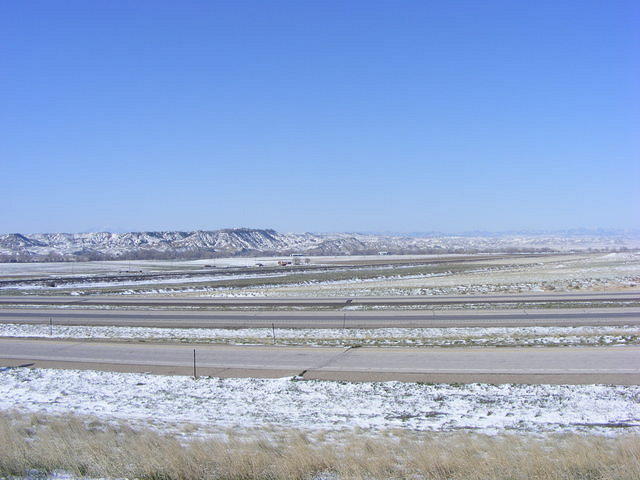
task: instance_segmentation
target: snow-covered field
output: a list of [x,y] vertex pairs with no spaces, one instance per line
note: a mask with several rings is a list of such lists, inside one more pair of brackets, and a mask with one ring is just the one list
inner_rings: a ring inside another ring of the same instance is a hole
[[[251,267],[259,263],[268,266],[277,266],[278,260],[286,259],[291,260],[287,255],[273,257],[235,257],[194,260],[127,260],[76,262],[20,263],[0,263],[0,276],[34,275],[67,275],[116,273],[130,270],[134,271],[155,272],[174,271],[178,269],[183,269],[187,271],[198,270],[211,266],[216,268],[239,267]],[[387,261],[422,261],[440,258],[444,255],[390,255],[382,257],[378,255],[359,255],[357,256],[304,256],[314,265],[327,265],[346,262],[357,262],[378,261],[382,258]],[[467,257],[474,256],[469,254],[446,254],[447,258]]]
[[287,273],[275,273],[271,274],[248,274],[226,275],[205,275],[196,277],[186,276],[179,276],[167,278],[147,279],[137,279],[134,277],[129,280],[119,281],[91,281],[62,283],[51,286],[29,283],[19,283],[11,285],[0,286],[0,290],[40,290],[44,292],[49,291],[73,289],[89,289],[107,287],[134,286],[149,285],[208,283],[212,283],[232,280],[245,279],[272,278],[283,277]]
[[374,431],[398,428],[425,431],[446,431],[469,430],[492,434],[506,432],[558,432],[583,431],[610,434],[640,430],[640,386],[489,385],[481,384],[463,385],[425,384],[390,382],[355,383],[320,381],[301,381],[289,378],[275,379],[235,379],[199,378],[87,371],[8,368],[0,371],[0,409],[34,413],[94,415],[103,419],[126,420],[134,424],[178,431],[187,427],[205,434],[232,429],[235,433],[268,426],[273,428],[340,431],[359,428]]
[[[28,279],[15,283],[0,285],[0,291],[20,291],[45,294],[57,291],[67,292],[74,289],[70,294],[99,293],[105,289],[113,290],[113,293],[130,294],[185,293],[211,293],[218,294],[243,288],[220,285],[221,283],[237,280],[246,280],[275,279],[271,282],[255,282],[263,289],[356,284],[400,280],[411,280],[452,275],[452,272],[447,272],[412,274],[406,272],[417,266],[412,264],[392,266],[388,265],[364,266],[352,266],[341,268],[304,270],[291,270],[285,269],[275,273],[241,273],[231,274],[223,270],[213,271],[209,274],[202,273],[187,275],[178,273],[166,274],[155,277],[147,277],[143,275],[130,275],[124,280],[107,280],[103,277],[88,275],[79,280],[68,282],[45,281],[41,279],[34,281]],[[471,271],[485,272],[509,269],[514,267],[507,265],[498,267],[483,267]],[[338,280],[318,280],[323,276],[328,277],[337,276],[342,278]],[[374,272],[372,278],[361,278],[369,272]],[[352,278],[344,277],[344,272],[352,274]],[[61,275],[50,278],[62,279]],[[117,287],[130,287],[130,289],[122,289]]]
[[[565,291],[640,288],[640,253],[610,253],[597,255],[582,255],[554,256],[539,258],[534,260],[514,257],[474,263],[476,271],[424,276],[416,278],[398,276],[381,279],[373,279],[366,282],[329,282],[321,284],[297,285],[237,289],[236,292],[249,296],[360,296],[474,294],[497,293],[513,293],[535,291]],[[225,291],[219,291],[218,295],[226,295]]]
[[570,255],[541,257],[534,259],[516,256],[503,259],[476,261],[462,272],[454,270],[416,275],[407,274],[398,266],[389,272],[374,278],[358,278],[318,281],[281,282],[277,277],[274,282],[266,285],[225,288],[213,286],[192,286],[185,284],[179,287],[130,289],[120,292],[124,294],[182,294],[202,296],[238,296],[255,297],[274,296],[278,297],[297,296],[316,297],[353,296],[420,295],[447,295],[530,292],[534,291],[575,291],[582,290],[597,291],[636,288],[640,287],[640,253],[610,253],[595,255]]
[[[139,261],[132,267],[123,262],[88,262],[81,264],[0,264],[0,278],[27,278],[33,275],[47,275],[51,278],[62,277],[77,269],[75,276],[85,275],[86,279],[72,283],[59,282],[54,286],[44,282],[3,285],[0,290],[11,293],[75,293],[163,294],[203,296],[329,296],[418,295],[508,293],[536,291],[559,291],[627,289],[640,287],[640,253],[549,255],[534,258],[520,255],[476,260],[462,264],[456,262],[418,265],[410,262],[437,260],[437,256],[406,256],[403,265],[359,265],[359,257],[340,257],[343,261],[357,264],[341,269],[327,270],[323,268],[305,272],[286,269],[277,272],[224,274],[222,270],[203,271],[203,261],[175,262]],[[139,269],[145,273],[162,272],[163,278],[135,277],[109,281],[94,275],[116,273],[120,269]],[[274,265],[276,259],[218,259],[210,264],[222,264],[227,260],[230,265],[248,261]],[[337,263],[336,257],[315,257],[311,260],[314,265]],[[198,270],[203,275],[189,276],[183,273]]]
[[332,329],[245,328],[241,329],[127,327],[103,326],[60,326],[13,324],[0,324],[0,337],[31,337],[93,339],[134,339],[188,341],[235,344],[273,343],[293,345],[354,345],[417,346],[524,345],[624,345],[640,343],[640,328],[636,326],[525,327],[423,328]]

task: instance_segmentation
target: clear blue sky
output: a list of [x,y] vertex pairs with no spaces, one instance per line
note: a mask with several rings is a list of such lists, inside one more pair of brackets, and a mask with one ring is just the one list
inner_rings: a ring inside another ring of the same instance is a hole
[[0,8],[0,232],[179,229],[212,229],[235,226],[270,227],[285,231],[443,231],[570,228],[575,227],[640,228],[640,1],[625,1],[171,1],[5,1]]

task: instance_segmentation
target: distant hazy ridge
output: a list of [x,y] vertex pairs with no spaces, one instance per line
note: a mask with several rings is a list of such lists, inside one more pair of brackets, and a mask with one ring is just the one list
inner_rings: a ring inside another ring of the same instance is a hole
[[280,233],[270,229],[239,228],[208,231],[177,231],[112,233],[106,232],[82,233],[0,234],[0,261],[110,260],[115,259],[186,259],[231,256],[289,255],[295,253],[307,255],[319,255],[435,253],[525,252],[582,251],[592,249],[602,251],[616,251],[639,248],[640,242],[637,235],[584,235],[538,234],[458,236],[411,236],[341,233],[334,234],[290,233]]

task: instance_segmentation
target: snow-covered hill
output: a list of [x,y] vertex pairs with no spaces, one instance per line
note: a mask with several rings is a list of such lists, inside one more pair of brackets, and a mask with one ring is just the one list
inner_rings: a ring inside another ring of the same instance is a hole
[[290,233],[280,233],[270,229],[239,228],[208,231],[174,231],[117,233],[103,232],[71,234],[67,233],[5,234],[0,235],[0,261],[106,260],[113,259],[141,259],[200,258],[242,255],[274,255],[298,253],[308,255],[334,255],[390,253],[444,253],[569,251],[595,249],[609,251],[640,247],[638,236],[612,235],[560,235],[556,234],[538,235],[478,236],[430,236],[420,237],[385,235],[338,233],[334,234]]

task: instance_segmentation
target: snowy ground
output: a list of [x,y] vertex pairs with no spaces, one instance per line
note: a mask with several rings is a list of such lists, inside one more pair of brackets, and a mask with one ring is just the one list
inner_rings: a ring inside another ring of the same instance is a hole
[[94,415],[106,420],[126,420],[135,424],[179,431],[187,426],[192,432],[211,433],[232,429],[237,432],[263,427],[337,431],[360,429],[379,431],[397,428],[424,431],[445,431],[470,430],[492,434],[506,432],[559,432],[580,431],[608,434],[640,431],[640,386],[486,385],[438,385],[394,382],[358,383],[318,381],[298,381],[294,379],[234,379],[200,378],[86,371],[10,368],[0,371],[0,408],[37,413]]
[[420,275],[407,275],[402,273],[402,269],[397,269],[397,275],[387,275],[376,278],[312,282],[302,282],[283,284],[275,278],[274,284],[231,288],[218,288],[205,286],[174,288],[157,288],[122,291],[126,294],[174,294],[178,293],[203,296],[240,296],[255,297],[274,296],[278,297],[295,296],[310,297],[412,295],[445,295],[529,292],[534,291],[577,291],[581,290],[600,291],[635,288],[640,287],[640,253],[611,253],[611,254],[552,256],[533,259],[516,257],[474,262],[474,268],[463,272],[454,271]]
[[[0,264],[0,278],[26,278],[35,274],[58,276],[70,275],[69,269],[78,269],[75,276],[117,272],[116,268],[127,269],[139,269],[144,272],[162,272],[173,277],[150,279],[128,279],[112,282],[97,279],[70,284],[61,283],[55,286],[37,285],[7,285],[1,288],[4,293],[76,293],[162,294],[206,296],[339,296],[472,294],[541,291],[609,290],[636,288],[640,287],[640,253],[610,253],[597,254],[548,255],[534,258],[518,255],[505,258],[479,259],[461,266],[455,259],[446,264],[418,265],[410,262],[428,261],[439,256],[401,257],[407,264],[390,267],[358,265],[329,271],[322,269],[306,273],[287,269],[273,274],[238,274],[234,278],[213,270],[204,276],[179,276],[187,271],[202,270],[203,266],[223,261],[162,262],[140,261],[130,268],[124,262],[89,262],[82,264]],[[336,259],[314,257],[311,264],[329,264]],[[360,261],[359,257],[340,257],[340,261],[356,263]],[[251,259],[269,266],[277,260]],[[249,259],[226,259],[230,265]],[[376,272],[368,278],[361,273],[368,270]],[[345,276],[344,271],[354,272]],[[225,286],[224,281],[232,282]]]
[[255,328],[233,329],[193,328],[168,328],[95,326],[60,326],[13,324],[0,324],[0,337],[90,338],[95,339],[134,339],[188,341],[235,344],[247,344],[274,343],[292,345],[354,345],[417,346],[525,345],[627,345],[640,343],[640,327],[634,326],[529,327],[425,328],[330,329],[315,329]]
[[[640,253],[611,253],[591,256],[579,255],[547,257],[535,259],[518,258],[498,259],[489,261],[475,262],[476,271],[434,275],[417,278],[401,277],[370,280],[366,282],[337,282],[308,285],[296,285],[237,289],[236,293],[261,296],[267,295],[278,296],[355,296],[476,294],[495,293],[513,293],[535,291],[551,291],[604,290],[634,288],[640,287]],[[225,291],[220,291],[219,295],[226,295]]]
[[[268,266],[276,266],[278,261],[285,259],[290,261],[291,257],[284,255],[275,257],[236,257],[193,260],[137,260],[74,262],[26,263],[0,263],[0,276],[37,275],[70,275],[115,273],[124,271],[139,270],[146,272],[160,272],[179,269],[191,270],[200,269],[210,266],[218,268],[235,267],[251,267],[259,263]],[[448,254],[444,255],[390,255],[382,257],[378,255],[358,256],[305,256],[313,265],[327,265],[346,262],[389,261],[422,261],[441,258],[473,257],[472,254]],[[491,254],[480,254],[486,256]]]
[[160,285],[167,284],[171,285],[180,284],[211,283],[234,280],[243,279],[277,278],[287,275],[286,273],[273,273],[271,274],[249,274],[225,275],[221,274],[215,275],[204,275],[196,277],[186,276],[177,276],[169,278],[149,279],[145,279],[132,277],[131,279],[123,281],[87,281],[71,283],[63,283],[53,286],[48,286],[40,284],[34,284],[26,282],[10,285],[0,286],[0,290],[38,290],[44,293],[51,291],[73,289],[88,289],[108,287],[155,285]]
[[[57,292],[76,294],[99,293],[143,294],[166,293],[204,293],[208,292],[219,293],[231,290],[260,287],[269,289],[287,287],[323,286],[401,280],[410,280],[453,275],[450,271],[423,273],[417,274],[407,273],[417,268],[426,271],[430,270],[429,266],[410,265],[400,265],[352,266],[341,268],[324,269],[324,268],[290,270],[286,269],[273,273],[243,273],[231,274],[223,270],[187,275],[179,273],[166,273],[159,277],[149,278],[143,275],[130,275],[124,280],[107,280],[103,277],[87,275],[74,282],[61,282],[48,285],[41,279],[34,281],[26,279],[20,282],[0,286],[0,291],[46,294]],[[472,271],[485,273],[514,268],[508,264],[497,267],[486,266]],[[241,279],[254,287],[227,286],[223,283]],[[53,276],[48,279],[62,279],[62,276]],[[373,277],[367,277],[366,272],[372,272]],[[274,279],[265,284],[264,279]],[[326,279],[333,277],[340,278],[336,280]]]

